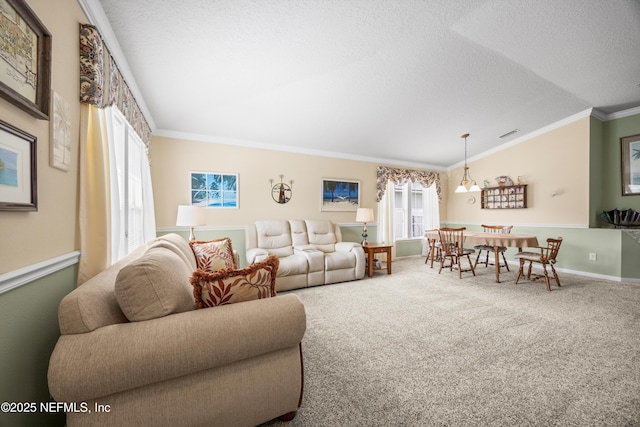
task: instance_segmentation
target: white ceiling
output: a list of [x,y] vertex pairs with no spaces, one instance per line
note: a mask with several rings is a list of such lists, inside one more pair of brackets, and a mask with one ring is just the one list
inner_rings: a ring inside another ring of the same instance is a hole
[[[126,0],[78,0],[96,22],[103,9],[117,41],[107,36],[107,44],[128,75],[157,135],[245,145],[409,165],[445,169],[464,160],[463,132],[472,134],[468,140],[469,158],[593,108],[606,114],[640,107],[640,0]],[[497,138],[515,128],[521,131],[510,138]],[[96,23],[103,34],[110,34],[105,21]]]

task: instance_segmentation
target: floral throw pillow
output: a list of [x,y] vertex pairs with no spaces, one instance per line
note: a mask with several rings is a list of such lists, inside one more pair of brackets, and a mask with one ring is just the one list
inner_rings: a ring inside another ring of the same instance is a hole
[[198,269],[193,274],[190,281],[192,285],[196,308],[198,309],[264,298],[275,297],[276,293],[275,285],[277,272],[279,265],[279,259],[272,254],[264,260],[253,264],[246,268],[237,270],[233,269],[220,270],[215,272],[209,272]]
[[237,268],[230,238],[225,237],[220,239],[208,241],[193,241],[189,242],[196,259],[198,268],[205,271],[214,272],[222,269]]

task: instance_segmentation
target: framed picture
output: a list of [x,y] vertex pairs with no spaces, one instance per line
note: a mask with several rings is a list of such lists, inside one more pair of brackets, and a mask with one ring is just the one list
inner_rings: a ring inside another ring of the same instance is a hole
[[235,209],[239,208],[238,174],[210,172],[190,172],[191,176],[191,201],[192,205],[201,206],[208,208],[224,208]]
[[0,31],[2,35],[0,45],[0,96],[20,108],[40,119],[49,119],[51,61],[51,35],[28,5],[25,0],[0,0]]
[[53,92],[53,117],[50,121],[51,125],[51,132],[52,138],[50,142],[50,166],[66,171],[70,170],[71,160],[71,123],[70,106],[57,92]]
[[37,211],[36,151],[36,137],[25,133],[5,123],[0,121],[0,210],[21,211]]
[[342,179],[328,179],[322,178],[322,198],[321,211],[329,211],[356,212],[360,204],[360,185],[359,181],[346,180]]
[[622,179],[622,196],[633,195],[640,195],[640,134],[621,138],[621,163]]

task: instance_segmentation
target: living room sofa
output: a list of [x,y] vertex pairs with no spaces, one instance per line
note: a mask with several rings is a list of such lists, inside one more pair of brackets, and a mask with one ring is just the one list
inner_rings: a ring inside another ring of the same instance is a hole
[[303,383],[301,343],[306,327],[305,308],[296,295],[290,294],[195,310],[193,279],[197,261],[189,244],[175,233],[158,238],[78,287],[64,298],[59,307],[59,323],[61,334],[50,359],[48,381],[51,395],[57,401],[67,404],[67,426],[254,426],[278,417],[291,420],[301,403]]
[[280,261],[276,283],[277,291],[283,291],[307,287],[362,279],[365,274],[365,255],[362,246],[356,242],[343,242],[340,227],[328,220],[263,220],[247,226],[245,231],[247,260],[249,264],[260,261],[271,255],[276,255]]

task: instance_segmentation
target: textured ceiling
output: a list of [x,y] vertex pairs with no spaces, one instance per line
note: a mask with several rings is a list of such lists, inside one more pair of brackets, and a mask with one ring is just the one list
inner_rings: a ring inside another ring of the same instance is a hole
[[[151,119],[155,134],[294,151],[342,156],[388,163],[445,168],[460,162],[464,155],[463,133],[468,133],[469,158],[593,107],[607,114],[640,106],[640,2],[636,0],[166,0],[79,0],[82,5],[100,11],[100,4],[118,42],[106,40],[111,50],[121,51]],[[521,131],[510,138],[497,138],[515,128]]]

